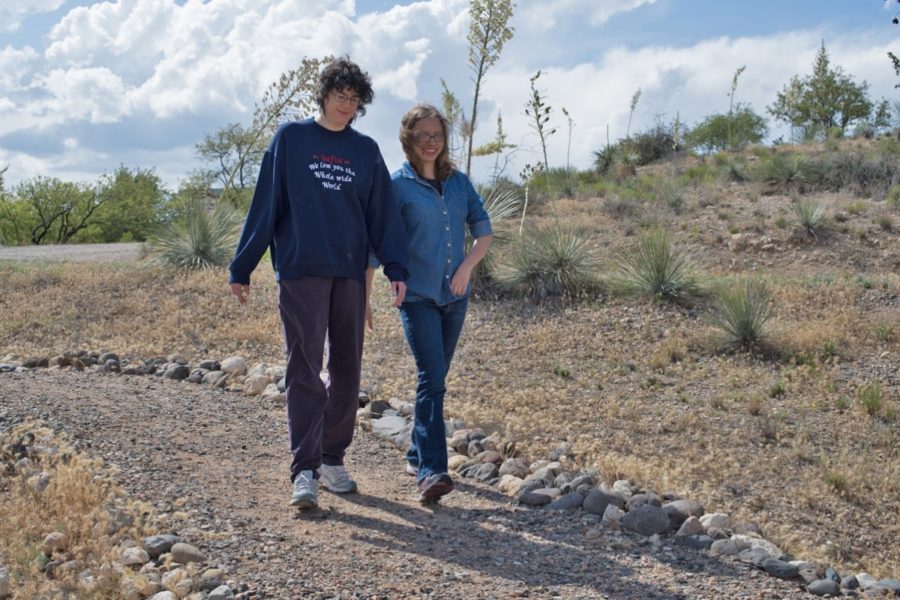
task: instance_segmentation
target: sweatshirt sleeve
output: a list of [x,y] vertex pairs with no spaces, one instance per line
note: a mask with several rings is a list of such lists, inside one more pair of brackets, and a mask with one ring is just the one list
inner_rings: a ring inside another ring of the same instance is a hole
[[372,251],[377,259],[384,267],[384,273],[390,281],[406,281],[408,277],[408,257],[406,233],[399,207],[395,197],[389,174],[379,151],[376,147],[378,155],[375,166],[371,191],[366,213],[367,228]]
[[245,220],[234,258],[230,265],[230,283],[249,284],[251,274],[258,264],[265,252],[272,245],[276,221],[281,212],[281,206],[283,199],[283,171],[281,165],[284,156],[282,136],[278,133],[275,137],[263,157],[252,201]]

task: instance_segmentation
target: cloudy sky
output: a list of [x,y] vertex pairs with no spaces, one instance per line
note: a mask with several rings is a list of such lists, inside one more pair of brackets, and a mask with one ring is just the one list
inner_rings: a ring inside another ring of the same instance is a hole
[[[9,185],[39,175],[91,182],[121,165],[154,169],[172,190],[189,171],[200,167],[194,148],[204,135],[232,122],[249,123],[255,103],[278,74],[299,65],[302,57],[348,54],[373,76],[377,99],[356,126],[379,141],[390,169],[398,167],[403,158],[396,136],[400,115],[416,100],[440,104],[440,79],[444,79],[468,111],[472,96],[466,41],[468,0],[151,0],[2,0],[0,7],[0,167],[10,165],[5,177]],[[550,139],[550,166],[589,167],[595,150],[625,134],[632,94],[642,91],[631,127],[632,133],[677,115],[690,126],[711,113],[727,111],[730,82],[736,70],[745,65],[735,97],[762,114],[792,75],[808,73],[816,51],[824,41],[833,62],[858,81],[868,81],[872,98],[900,99],[887,51],[900,54],[900,26],[890,24],[900,5],[891,0],[518,0],[511,24],[516,32],[485,80],[475,140],[477,145],[493,138],[498,113],[502,115],[509,141],[518,145],[507,173],[515,179],[522,163],[536,161],[540,146],[523,113],[531,75],[542,69],[539,85],[553,109],[550,125],[560,128]],[[485,179],[493,160],[476,158],[474,179]],[[561,109],[565,108],[573,121],[571,134]]]

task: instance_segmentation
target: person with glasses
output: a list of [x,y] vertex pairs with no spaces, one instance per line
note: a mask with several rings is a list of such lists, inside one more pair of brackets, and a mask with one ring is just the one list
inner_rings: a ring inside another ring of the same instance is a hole
[[[406,473],[416,476],[421,502],[435,502],[453,489],[454,483],[448,473],[447,446],[443,411],[446,379],[466,315],[473,271],[486,254],[492,242],[492,227],[481,198],[466,175],[456,169],[450,159],[447,144],[449,123],[434,106],[419,104],[410,109],[401,120],[400,141],[407,160],[391,177],[408,239],[409,268],[408,291],[399,311],[403,328],[418,371],[413,430],[407,456]],[[467,229],[474,241],[467,252],[465,238]]]
[[[344,453],[352,441],[358,400],[367,296],[366,273],[370,249],[384,265],[384,273],[390,281],[396,307],[404,300],[408,275],[406,236],[388,172],[376,141],[350,127],[357,116],[363,115],[374,95],[369,76],[347,58],[335,59],[320,73],[316,94],[319,116],[284,124],[276,132],[262,160],[254,194],[230,270],[230,289],[242,306],[250,294],[250,275],[268,249],[277,281],[278,303],[286,349],[286,401],[291,454],[290,476],[292,483],[291,506],[317,508],[319,483],[334,493],[356,492],[357,485],[344,466]],[[320,379],[326,349],[328,379]]]

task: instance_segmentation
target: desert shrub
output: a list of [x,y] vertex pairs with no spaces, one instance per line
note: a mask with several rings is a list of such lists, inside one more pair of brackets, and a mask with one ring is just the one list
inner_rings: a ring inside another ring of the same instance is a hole
[[703,164],[695,164],[687,167],[677,178],[680,184],[699,186],[712,182],[715,178],[715,169],[709,165]]
[[589,172],[579,172],[571,169],[567,170],[563,168],[555,168],[548,171],[541,171],[533,176],[530,183],[530,191],[534,194],[530,200],[542,201],[563,198],[581,198],[592,195],[592,185],[596,180],[596,175]]
[[642,234],[634,247],[623,252],[617,260],[617,271],[612,280],[613,287],[624,293],[649,296],[653,298],[675,301],[687,301],[699,292],[699,286],[693,271],[692,261],[688,255],[674,247],[667,232],[661,228],[655,228]]
[[671,127],[661,123],[657,123],[646,131],[624,139],[612,145],[608,145],[600,150],[594,152],[594,169],[600,176],[615,175],[617,179],[623,180],[634,174],[637,166],[642,166],[675,156],[683,147],[675,138]]
[[[498,185],[490,188],[480,188],[479,193],[482,198],[484,207],[494,228],[494,242],[503,243],[509,241],[509,235],[502,230],[497,230],[497,225],[502,222],[516,217],[523,208],[523,198],[517,186]],[[477,278],[490,278],[495,270],[494,254],[489,251],[479,264],[474,275]],[[467,233],[466,244],[468,249],[474,241]]]
[[774,314],[773,304],[766,284],[761,279],[747,278],[734,284],[723,285],[717,288],[714,302],[713,323],[723,335],[723,341],[726,347],[750,350],[763,346],[767,339],[766,325]]
[[759,143],[765,136],[768,129],[765,119],[757,114],[748,106],[740,105],[730,114],[716,114],[708,117],[686,135],[688,145],[709,152],[715,152],[725,150],[739,150],[750,144]]
[[637,165],[645,165],[665,159],[670,158],[680,149],[668,127],[660,123],[641,133],[621,143],[637,156]]
[[723,176],[727,181],[732,182],[741,183],[749,180],[750,178],[746,163],[742,160],[733,158],[723,154],[726,159],[722,167]]
[[243,216],[227,203],[220,203],[209,213],[200,202],[196,201],[189,204],[180,220],[158,226],[149,237],[147,244],[148,255],[161,264],[186,269],[204,269],[227,265],[233,255]]
[[797,219],[798,223],[802,230],[812,237],[817,238],[824,229],[826,215],[824,206],[820,201],[803,198],[795,198],[791,205],[792,210]]
[[755,179],[764,183],[768,186],[770,192],[803,191],[807,173],[806,160],[799,156],[785,153],[775,153],[766,156],[758,162],[753,174]]
[[858,152],[844,152],[821,157],[811,162],[810,168],[816,173],[815,179],[810,182],[815,189],[834,191],[848,191],[857,196],[880,200],[886,198],[892,186],[900,183],[900,164],[895,157],[884,155],[870,157]]
[[602,210],[613,217],[622,219],[627,218],[633,218],[637,216],[640,206],[639,202],[632,198],[624,197],[618,195],[607,196],[603,201],[601,206]]
[[578,297],[596,288],[596,260],[588,244],[588,237],[575,232],[558,228],[549,228],[529,232],[521,238],[510,262],[504,267],[505,282],[513,291],[538,300],[550,297]]
[[890,188],[886,197],[887,205],[892,209],[896,210],[900,209],[900,185],[895,185]]
[[882,395],[882,387],[878,383],[865,386],[858,391],[857,398],[864,412],[871,417],[881,417],[884,407],[884,403]]
[[602,149],[594,152],[594,167],[598,174],[602,176],[605,176],[611,173],[616,161],[616,146],[608,145]]

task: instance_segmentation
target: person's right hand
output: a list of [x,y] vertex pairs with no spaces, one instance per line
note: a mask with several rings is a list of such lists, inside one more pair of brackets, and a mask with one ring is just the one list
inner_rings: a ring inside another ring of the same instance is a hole
[[250,292],[250,288],[249,284],[230,283],[230,287],[231,291],[236,297],[240,305],[244,305],[245,304]]

